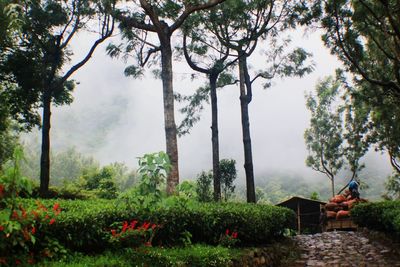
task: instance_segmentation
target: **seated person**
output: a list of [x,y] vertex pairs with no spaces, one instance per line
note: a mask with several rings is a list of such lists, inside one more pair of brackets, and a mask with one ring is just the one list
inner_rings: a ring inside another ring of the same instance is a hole
[[359,199],[360,197],[360,193],[359,195],[358,188],[359,184],[355,181],[354,180],[349,183],[349,189],[352,199]]

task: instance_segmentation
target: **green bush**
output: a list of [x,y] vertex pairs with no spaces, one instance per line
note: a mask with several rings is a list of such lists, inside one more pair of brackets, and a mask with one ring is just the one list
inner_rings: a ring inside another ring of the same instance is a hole
[[[146,207],[129,207],[127,203],[113,200],[49,200],[43,200],[44,205],[51,207],[57,201],[62,209],[55,224],[47,230],[68,248],[80,251],[97,251],[105,249],[109,246],[108,241],[112,224],[116,222],[130,221],[134,219],[140,223],[147,222],[155,223],[161,226],[157,231],[153,240],[153,245],[170,245],[196,243],[217,244],[227,229],[238,232],[239,245],[249,245],[267,243],[282,235],[285,228],[291,228],[294,224],[295,216],[292,211],[284,208],[266,205],[230,203],[217,204],[213,203],[201,204],[177,198],[173,198],[164,203],[160,203],[150,209]],[[34,206],[34,200],[24,200]]]
[[385,202],[370,203],[366,203],[357,205],[356,207],[352,209],[351,214],[357,224],[363,227],[366,227],[370,229],[389,233],[395,237],[400,238],[400,201],[383,201]]
[[100,256],[87,256],[77,255],[67,262],[46,262],[45,266],[60,267],[75,266],[73,267],[84,266],[149,266],[160,267],[179,266],[204,267],[211,266],[219,267],[228,266],[233,258],[238,257],[240,252],[221,247],[214,247],[202,245],[197,245],[184,248],[154,248],[128,249],[117,252],[107,252]]

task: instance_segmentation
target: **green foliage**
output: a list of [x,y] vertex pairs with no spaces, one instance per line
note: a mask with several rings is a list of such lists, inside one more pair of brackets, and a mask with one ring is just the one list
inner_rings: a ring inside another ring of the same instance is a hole
[[200,202],[210,202],[212,199],[212,195],[211,184],[213,180],[213,177],[212,172],[207,172],[203,171],[197,176],[196,183],[196,189],[197,197]]
[[29,194],[32,192],[32,184],[30,180],[22,176],[20,168],[20,164],[24,157],[22,147],[18,146],[14,149],[12,160],[5,164],[6,168],[0,174],[0,184],[4,185],[3,189],[9,192],[9,198],[3,199],[2,201],[11,201],[14,208],[16,204],[16,196],[21,192],[25,192]]
[[21,147],[17,146],[14,151],[13,158],[9,165],[5,170],[4,173],[0,173],[0,265],[11,266],[22,264],[32,264],[40,257],[44,257],[56,259],[65,256],[66,250],[60,245],[58,241],[47,234],[46,228],[52,225],[56,222],[56,218],[62,210],[57,202],[49,210],[38,201],[28,209],[21,202],[17,197],[22,194],[29,195],[32,191],[32,186],[30,181],[21,175],[19,163],[23,158],[23,152]]
[[390,162],[396,172],[400,173],[400,119],[399,115],[400,99],[400,80],[398,74],[400,70],[398,49],[400,38],[398,31],[398,21],[392,18],[398,16],[396,10],[400,7],[398,1],[335,1],[331,0],[324,3],[324,11],[322,22],[325,32],[323,39],[326,45],[344,64],[346,70],[353,74],[353,81],[356,88],[350,92],[353,99],[352,104],[355,110],[361,113],[366,113],[368,120],[368,131],[367,138],[369,142],[377,144],[380,150],[387,151],[390,157]]
[[343,140],[342,133],[342,120],[339,112],[335,110],[335,106],[337,99],[340,83],[332,77],[328,77],[317,85],[316,90],[316,96],[310,95],[307,96],[307,108],[311,111],[310,128],[306,129],[304,136],[305,141],[309,154],[306,161],[307,166],[311,167],[312,169],[325,174],[331,180],[332,186],[332,193],[334,196],[334,184],[335,176],[342,167],[343,163],[343,151],[342,144]]
[[221,189],[224,198],[226,202],[232,194],[233,194],[235,189],[235,185],[233,183],[236,178],[237,178],[237,174],[236,167],[235,168],[236,161],[232,159],[221,159],[219,163],[220,170],[221,176]]
[[361,226],[369,228],[375,230],[386,232],[392,236],[400,239],[400,201],[383,201],[385,202],[369,203],[365,203],[357,205],[351,210],[351,215],[356,223]]
[[116,252],[112,251],[113,252],[108,251],[99,256],[85,256],[77,254],[67,261],[59,262],[45,262],[45,266],[55,267],[72,266],[76,267],[95,266],[108,266],[112,267],[127,266],[143,266],[166,267],[191,266],[198,267],[217,267],[230,266],[231,261],[240,257],[242,252],[236,250],[219,247],[215,247],[203,245],[194,245],[186,248],[151,248],[127,249]]
[[89,190],[98,190],[97,195],[101,198],[105,198],[109,199],[114,198],[117,196],[117,189],[115,183],[113,179],[115,174],[114,173],[112,168],[106,166],[101,169],[101,170],[94,173],[88,174],[83,176],[86,182],[85,188]]
[[165,152],[161,151],[161,152],[149,154],[145,154],[143,157],[139,158],[139,166],[138,173],[141,180],[139,186],[140,195],[146,195],[152,193],[152,194],[161,195],[160,186],[164,183],[167,176],[172,166],[170,160],[168,156]]
[[184,118],[178,127],[177,126],[178,135],[181,136],[188,134],[195,124],[199,121],[201,117],[201,113],[204,109],[204,102],[209,103],[210,99],[210,85],[206,86],[203,86],[197,89],[193,95],[188,96],[184,96],[178,93],[175,94],[175,99],[180,102],[187,102],[187,105],[179,110],[182,114],[186,114]]
[[400,200],[400,174],[396,172],[392,172],[394,173],[390,176],[389,176],[385,185],[387,191],[384,196],[384,197],[389,199]]
[[[63,210],[57,219],[57,223],[46,229],[49,236],[57,239],[61,244],[71,249],[81,251],[99,251],[109,247],[110,230],[113,223],[118,222],[137,220],[141,225],[145,222],[151,222],[160,226],[151,242],[156,245],[165,245],[184,244],[189,232],[192,244],[198,243],[217,244],[227,229],[237,232],[241,245],[270,243],[274,238],[282,236],[285,228],[291,228],[294,224],[295,215],[291,210],[273,206],[231,203],[219,204],[200,204],[177,198],[172,198],[166,202],[155,204],[151,210],[140,207],[130,207],[124,202],[112,200],[94,200],[86,201],[76,200],[72,201],[62,200],[57,201]],[[43,204],[47,207],[54,205],[55,200],[44,200]],[[35,206],[34,200],[23,200],[26,205]]]
[[315,200],[320,200],[320,196],[319,196],[318,192],[315,192],[315,191],[311,193],[310,198],[310,199]]
[[179,194],[185,196],[189,198],[196,198],[197,200],[197,194],[196,190],[197,186],[195,181],[184,181],[180,183],[179,186],[178,190]]

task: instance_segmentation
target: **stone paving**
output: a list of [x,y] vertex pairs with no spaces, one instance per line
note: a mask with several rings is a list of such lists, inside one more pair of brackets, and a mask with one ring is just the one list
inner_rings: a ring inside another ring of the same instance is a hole
[[295,241],[302,250],[301,259],[295,262],[293,266],[297,267],[304,266],[314,266],[351,267],[355,266],[360,267],[400,267],[400,259],[396,250],[378,241],[370,241],[367,234],[363,232],[333,231],[335,232],[327,232],[311,235],[299,235],[294,237]]

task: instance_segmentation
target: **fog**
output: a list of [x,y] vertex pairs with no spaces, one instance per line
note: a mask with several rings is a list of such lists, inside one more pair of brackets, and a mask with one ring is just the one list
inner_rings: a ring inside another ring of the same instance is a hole
[[[52,149],[58,151],[73,146],[82,153],[92,155],[103,164],[114,162],[125,162],[128,166],[136,167],[138,157],[148,153],[165,150],[165,139],[163,121],[162,88],[161,81],[154,78],[150,72],[141,79],[134,79],[123,75],[126,64],[121,60],[112,59],[106,56],[104,44],[95,53],[92,59],[72,77],[79,82],[73,94],[75,101],[69,106],[53,107],[51,135]],[[312,178],[319,182],[327,182],[326,178],[305,166],[305,160],[307,153],[303,137],[304,131],[309,125],[310,114],[305,106],[305,93],[313,90],[318,80],[328,75],[333,75],[335,69],[341,65],[323,45],[318,32],[310,33],[306,37],[301,30],[293,33],[293,44],[313,53],[315,72],[302,78],[275,79],[271,88],[264,90],[261,83],[255,83],[253,100],[249,106],[250,122],[255,176],[268,179],[270,173],[284,173]],[[219,91],[219,116],[220,158],[231,158],[236,160],[239,173],[239,182],[244,182],[243,162],[244,162],[240,114],[239,89],[235,86],[229,86]],[[212,168],[211,148],[211,118],[210,107],[206,106],[200,122],[195,125],[190,134],[179,139],[178,144],[181,179],[193,178],[198,173]],[[175,90],[187,95],[193,93],[196,88],[203,83],[205,79],[192,81],[188,78],[192,72],[184,63],[177,63],[174,68]],[[372,152],[367,155],[367,165],[370,169],[386,176],[390,169],[386,157]],[[74,55],[73,60],[83,56],[89,37],[82,34],[73,47]],[[255,53],[252,63],[255,67],[262,66],[262,56]],[[176,112],[177,124],[183,116]],[[37,132],[30,135],[40,140]],[[176,102],[176,111],[179,106]]]

